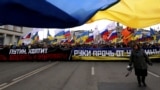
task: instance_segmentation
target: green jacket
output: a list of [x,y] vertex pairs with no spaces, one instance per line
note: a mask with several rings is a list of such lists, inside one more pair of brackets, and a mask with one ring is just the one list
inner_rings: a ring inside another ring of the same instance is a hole
[[130,57],[130,61],[129,64],[131,67],[132,63],[134,67],[136,69],[147,69],[147,62],[150,66],[152,64],[150,60],[149,59],[149,58],[144,51],[145,50],[139,49],[141,50],[132,50]]

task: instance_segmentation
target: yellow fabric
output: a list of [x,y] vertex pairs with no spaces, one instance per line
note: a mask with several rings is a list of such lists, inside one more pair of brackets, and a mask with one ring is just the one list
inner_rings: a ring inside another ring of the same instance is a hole
[[76,38],[75,41],[76,43],[80,43],[81,39],[82,38]]
[[116,21],[121,23],[127,26],[134,28],[142,28],[157,24],[159,24],[160,22],[160,0],[121,0],[120,2],[116,4],[105,10],[97,12],[88,22],[92,22],[100,19],[106,19]]
[[141,38],[142,38],[142,34],[138,35],[133,36],[133,39],[131,40],[137,40]]
[[22,44],[22,40],[21,38],[18,42],[18,46],[20,46]]
[[53,45],[57,44],[57,42],[52,42]]
[[158,41],[159,45],[160,43],[160,38]]
[[50,40],[51,40],[55,39],[51,36],[48,36],[46,37]]
[[34,40],[33,38],[32,40],[32,44],[36,43],[37,41],[38,43],[39,37],[40,36],[35,36]]
[[55,38],[62,39],[66,37],[63,35],[59,36],[55,36],[57,37]]
[[83,42],[83,43],[87,40],[88,36],[85,36],[81,37],[81,38]]
[[139,38],[137,37],[132,34],[131,39],[133,41],[137,40]]
[[153,39],[156,40],[156,35],[153,35]]
[[119,42],[117,39],[118,43],[122,43],[123,41],[123,39],[119,39]]
[[119,38],[113,38],[115,39],[111,40],[111,43],[117,43],[117,39]]

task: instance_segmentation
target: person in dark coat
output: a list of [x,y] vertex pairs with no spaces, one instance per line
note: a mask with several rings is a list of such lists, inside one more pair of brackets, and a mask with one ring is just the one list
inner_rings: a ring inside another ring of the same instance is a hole
[[132,66],[132,63],[135,71],[135,75],[137,76],[137,79],[139,87],[141,86],[142,83],[144,87],[145,85],[146,87],[145,79],[147,75],[147,68],[148,70],[147,64],[152,65],[151,61],[150,61],[148,56],[146,54],[143,49],[142,50],[138,44],[134,44],[136,45],[133,45],[133,49],[131,53],[130,58],[129,66]]

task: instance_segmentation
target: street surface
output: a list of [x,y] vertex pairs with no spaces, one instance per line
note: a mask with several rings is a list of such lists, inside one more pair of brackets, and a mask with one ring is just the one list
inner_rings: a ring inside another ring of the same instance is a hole
[[156,62],[153,62],[153,66],[149,66],[148,75],[147,80],[146,78],[147,87],[138,87],[137,81],[133,71],[128,77],[124,77],[128,71],[126,69],[127,64],[128,66],[128,62],[87,62],[83,61],[73,62],[61,61],[63,62],[54,61],[56,62],[0,62],[0,90],[160,90],[160,63]]

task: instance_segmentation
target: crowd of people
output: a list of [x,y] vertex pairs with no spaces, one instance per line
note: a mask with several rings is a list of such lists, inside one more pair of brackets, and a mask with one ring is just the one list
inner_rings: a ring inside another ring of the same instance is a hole
[[[54,44],[38,43],[30,44],[26,45],[23,43],[20,45],[5,45],[0,49],[20,49],[35,48],[69,48],[67,49],[76,48],[131,48],[134,42],[131,42],[127,45],[123,43],[114,43],[98,44],[93,44],[95,43],[87,44],[80,44],[78,43],[73,45],[68,43],[62,44]],[[160,44],[158,43],[152,43],[154,44],[148,43],[137,43],[141,46],[139,47],[146,48],[160,48]]]

